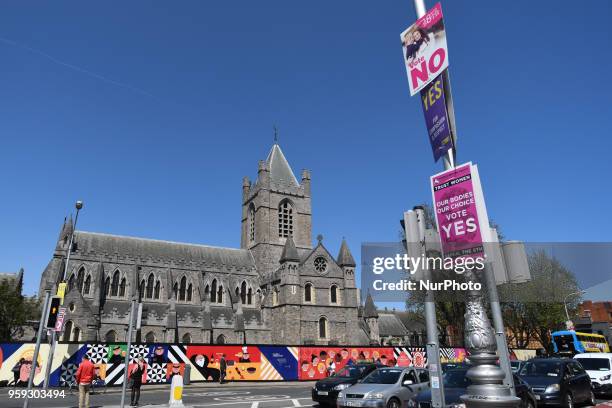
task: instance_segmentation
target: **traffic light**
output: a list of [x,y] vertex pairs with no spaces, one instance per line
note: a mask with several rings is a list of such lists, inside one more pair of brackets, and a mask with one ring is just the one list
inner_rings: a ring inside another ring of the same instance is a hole
[[52,296],[51,301],[49,309],[49,315],[48,313],[46,328],[49,329],[54,329],[55,327],[60,306],[61,306],[61,297],[57,296]]

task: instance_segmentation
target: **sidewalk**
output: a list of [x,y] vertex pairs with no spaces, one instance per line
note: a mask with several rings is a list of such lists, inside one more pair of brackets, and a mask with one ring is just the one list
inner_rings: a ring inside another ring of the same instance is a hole
[[[188,392],[195,389],[217,389],[222,387],[237,388],[243,387],[258,388],[277,388],[303,386],[304,388],[312,387],[316,381],[290,381],[268,382],[264,381],[260,382],[252,381],[245,381],[241,382],[229,382],[222,384],[214,382],[198,382],[185,385],[183,391]],[[170,384],[156,384],[154,385],[143,385],[141,389],[143,392],[150,390],[170,389]],[[108,387],[106,393],[121,393],[121,385],[116,387]]]

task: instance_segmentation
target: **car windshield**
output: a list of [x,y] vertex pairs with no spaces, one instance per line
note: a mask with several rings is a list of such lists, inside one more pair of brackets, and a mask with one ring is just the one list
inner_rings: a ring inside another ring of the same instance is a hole
[[334,377],[351,378],[356,378],[358,377],[364,372],[366,367],[362,366],[346,366],[334,375]]
[[535,377],[539,376],[558,377],[561,375],[562,368],[562,364],[560,362],[548,361],[528,361],[521,369],[519,375],[524,376],[528,376]]
[[470,385],[471,381],[466,377],[467,370],[448,370],[444,375],[444,386],[447,388],[466,388]]
[[609,359],[601,358],[577,358],[576,360],[583,366],[585,370],[600,371],[606,371],[610,370],[610,363]]
[[403,370],[393,369],[377,369],[368,375],[363,381],[363,383],[384,384],[393,384],[397,382]]

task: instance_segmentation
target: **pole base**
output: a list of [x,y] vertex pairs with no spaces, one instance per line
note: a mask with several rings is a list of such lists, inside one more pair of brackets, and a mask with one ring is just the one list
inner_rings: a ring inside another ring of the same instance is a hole
[[467,408],[483,408],[487,407],[496,408],[517,408],[520,406],[521,400],[520,398],[511,396],[498,396],[494,395],[488,396],[482,395],[466,394],[461,396],[461,400],[465,403]]

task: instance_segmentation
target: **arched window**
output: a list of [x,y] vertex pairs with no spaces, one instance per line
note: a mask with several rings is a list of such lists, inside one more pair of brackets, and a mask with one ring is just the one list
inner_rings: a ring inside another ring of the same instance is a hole
[[332,285],[330,289],[330,303],[335,304],[339,303],[338,302],[338,288],[336,285]]
[[249,288],[247,294],[247,304],[251,305],[252,303],[252,288]]
[[118,270],[116,270],[113,275],[111,286],[111,295],[113,296],[117,296],[118,294],[119,284],[119,280],[120,274]]
[[81,267],[78,272],[77,276],[76,285],[77,290],[81,293],[83,292],[84,277],[85,271],[83,267]]
[[254,244],[255,240],[255,208],[253,204],[251,203],[249,207],[249,216],[248,214],[249,220],[249,242]]
[[156,342],[156,340],[154,332],[151,331],[147,333],[145,337],[145,341],[148,343],[152,343]]
[[72,333],[73,323],[70,319],[69,321],[67,321],[64,327],[64,332],[62,338],[63,341],[69,341],[72,339],[70,338]]
[[114,330],[110,330],[106,333],[105,337],[105,341],[108,343],[112,343],[117,341],[117,334]]
[[206,285],[204,293],[205,293],[205,298],[208,302],[209,301],[211,300],[209,296],[210,296],[210,289],[209,285]]
[[145,295],[145,281],[144,279],[140,282],[139,291],[139,296],[141,300],[144,299]]
[[241,285],[240,294],[241,303],[244,304],[246,304],[247,289],[247,285],[245,281],[243,281]]
[[151,272],[151,275],[150,273],[147,280],[146,293],[146,298],[150,299],[153,298],[154,284],[154,276]]
[[278,292],[277,288],[274,288],[272,291],[272,305],[274,306],[278,305],[279,301]]
[[182,337],[182,343],[190,343],[192,342],[192,338],[190,334],[191,333],[185,333]]
[[126,277],[122,278],[119,289],[119,296],[121,297],[125,297],[126,287]]
[[214,279],[211,286],[211,301],[212,303],[216,303],[217,301],[217,281],[218,280]]
[[288,200],[284,200],[279,206],[278,213],[278,229],[279,237],[288,237],[293,235],[293,209],[291,205]]
[[88,275],[86,279],[85,280],[83,288],[83,293],[84,295],[88,295],[90,293],[91,281],[91,275]]
[[319,320],[319,338],[322,339],[327,339],[328,337],[328,322],[326,318],[322,316]]
[[159,279],[156,283],[154,291],[154,298],[156,299],[160,299],[160,282]]
[[69,279],[68,282],[68,292],[69,292],[74,288],[75,282],[75,276],[76,275],[72,274]]
[[186,278],[187,277],[183,276],[180,281],[179,298],[180,301],[185,301],[186,297]]
[[218,290],[217,297],[217,303],[221,304],[222,302],[223,304],[223,287],[224,286],[220,285]]
[[74,326],[73,332],[71,340],[74,341],[78,341],[80,340],[81,332],[80,328],[76,326]]
[[187,302],[191,302],[192,301],[193,287],[191,283],[188,285],[186,298]]
[[216,344],[225,344],[225,336],[221,334],[221,335],[218,336],[216,340]]
[[107,298],[110,294],[110,288],[111,284],[110,281],[110,277],[108,277],[105,279],[104,290],[105,295]]
[[235,296],[236,302],[237,300],[240,296],[240,292],[238,287],[236,287],[235,290]]
[[177,300],[178,300],[178,284],[176,281],[173,287],[173,291],[174,299]]
[[304,301],[307,302],[312,302],[313,296],[313,288],[311,283],[306,283],[304,289]]

